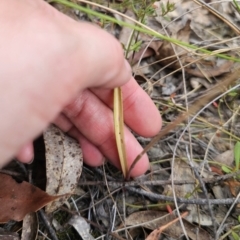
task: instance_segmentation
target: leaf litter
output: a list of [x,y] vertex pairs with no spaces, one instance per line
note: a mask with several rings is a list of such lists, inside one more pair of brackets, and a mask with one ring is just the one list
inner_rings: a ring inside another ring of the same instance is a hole
[[40,189],[24,181],[19,183],[14,179],[10,176],[5,174],[0,173],[1,180],[0,185],[1,192],[0,201],[1,206],[0,221],[2,223],[7,222],[10,220],[21,221],[25,217],[27,213],[35,212],[43,207],[50,202],[60,197],[58,196],[52,196],[48,194]]
[[[179,124],[175,130],[170,130],[168,134],[157,142],[149,151],[150,160],[152,164],[151,171],[133,182],[139,184],[132,186],[135,190],[142,189],[141,194],[131,191],[131,187],[123,187],[121,173],[107,163],[103,169],[92,169],[84,166],[80,181],[78,179],[81,173],[82,155],[77,143],[73,143],[74,147],[66,154],[67,145],[62,143],[67,137],[57,129],[53,129],[54,133],[49,136],[45,133],[45,138],[47,154],[47,192],[54,195],[61,194],[75,194],[79,184],[84,191],[69,200],[69,195],[53,205],[49,205],[47,212],[53,212],[50,216],[59,227],[58,236],[64,236],[63,239],[78,239],[85,223],[90,221],[90,230],[86,227],[89,237],[94,236],[109,239],[158,239],[209,239],[229,239],[233,236],[240,236],[239,230],[233,227],[238,225],[239,206],[235,206],[232,212],[227,212],[231,205],[222,205],[225,199],[231,199],[236,196],[239,179],[230,174],[231,178],[227,180],[221,180],[221,168],[223,164],[234,168],[233,155],[233,150],[235,142],[240,136],[239,114],[235,114],[237,105],[239,105],[239,87],[215,102],[200,114],[182,136],[182,132],[186,129],[186,121]],[[133,39],[141,42],[140,48],[129,52],[128,59],[133,66],[134,74],[139,83],[150,95],[157,106],[163,118],[164,124],[173,121],[177,115],[185,111],[195,98],[201,100],[207,90],[223,79],[225,75],[233,71],[239,64],[214,56],[203,56],[200,52],[173,45],[165,41],[134,32]],[[201,0],[191,1],[183,1],[171,0],[170,3],[175,4],[173,10],[162,16],[163,8],[169,1],[151,1],[155,13],[144,18],[147,25],[159,32],[194,45],[200,48],[205,46],[208,50],[222,52],[234,57],[239,57],[239,36],[236,29],[229,22],[237,24],[240,18],[239,14],[230,2],[218,2],[208,1],[204,5]],[[103,27],[120,39],[122,43],[126,45],[132,31],[101,20],[56,4],[61,6],[60,10],[76,20],[87,20]],[[164,200],[157,200],[150,193],[158,194],[162,196],[172,196],[177,193],[176,203],[180,197],[188,200],[211,199],[219,200],[219,205],[177,204]],[[118,7],[126,1],[120,1],[116,3],[109,2],[110,6],[136,19],[136,13],[126,2],[126,7]],[[136,136],[142,145],[146,146],[151,140]],[[112,14],[98,7],[92,8],[120,19],[116,14]],[[161,180],[166,181],[171,180],[173,184],[153,184]],[[177,210],[181,213],[188,212],[188,216],[183,218],[178,215]],[[183,180],[192,182],[177,185],[173,183]],[[78,233],[73,234],[69,224],[74,226]],[[205,179],[212,179],[214,184],[204,183]],[[141,3],[136,3],[135,10],[141,7]],[[82,219],[83,225],[78,222],[74,218]],[[6,224],[4,232],[10,231]],[[67,155],[73,157],[66,161]],[[219,19],[218,12],[224,17]],[[73,176],[72,180],[68,178],[69,174]],[[52,143],[54,148],[49,153]],[[218,230],[221,223],[224,227]],[[154,220],[160,216],[161,220]],[[228,218],[223,220],[227,213]],[[119,186],[114,186],[114,181]],[[214,182],[215,178],[220,180]]]
[[70,137],[65,134],[58,128],[52,125],[43,133],[45,143],[46,153],[46,169],[47,177],[46,192],[53,195],[61,195],[65,194],[66,196],[62,198],[57,201],[53,202],[46,206],[46,212],[48,213],[52,212],[57,209],[68,199],[71,194],[73,194],[76,188],[81,174],[83,161],[81,149],[78,142],[74,139]]
[[38,231],[39,225],[38,220],[37,213],[33,212],[30,212],[24,217],[23,222],[22,229],[21,240],[23,240],[36,239],[36,238],[38,235]]

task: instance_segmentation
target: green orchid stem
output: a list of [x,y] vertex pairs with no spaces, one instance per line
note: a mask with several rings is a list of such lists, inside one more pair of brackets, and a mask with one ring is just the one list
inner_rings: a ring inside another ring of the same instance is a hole
[[203,48],[199,48],[196,46],[180,41],[176,39],[171,38],[158,33],[154,30],[144,29],[144,25],[140,23],[141,27],[139,26],[133,25],[123,21],[118,20],[112,17],[106,15],[81,6],[77,4],[70,2],[66,0],[50,0],[47,2],[51,3],[53,2],[62,4],[68,7],[73,8],[86,13],[87,14],[93,15],[102,19],[108,20],[121,26],[129,27],[130,28],[143,33],[148,34],[157,38],[170,42],[179,46],[184,47],[198,51],[206,54],[207,56],[212,55],[228,60],[230,60],[236,62],[240,62],[240,58],[235,58],[228,55],[213,52]]

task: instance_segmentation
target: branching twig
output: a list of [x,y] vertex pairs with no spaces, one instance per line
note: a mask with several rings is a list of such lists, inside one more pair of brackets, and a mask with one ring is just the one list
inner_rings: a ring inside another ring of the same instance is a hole
[[[125,187],[136,186],[144,185],[159,186],[164,185],[171,184],[171,180],[150,180],[138,181],[138,180],[126,182],[120,182],[116,180],[112,179],[111,180],[107,182],[107,183],[109,186],[116,187],[122,187],[127,186]],[[222,181],[236,177],[238,175],[240,175],[240,170],[233,173],[228,174],[220,176],[215,176],[211,178],[202,178],[202,181],[205,183],[214,184],[220,181]],[[80,187],[81,186],[94,185],[106,185],[106,184],[106,182],[100,181],[85,181],[83,182],[79,182]],[[174,183],[175,185],[190,184],[196,184],[196,181],[194,180],[175,180]],[[100,169],[97,173],[101,173]]]
[[[177,202],[180,203],[191,204],[204,205],[208,204],[208,200],[209,202],[209,204],[217,205],[227,205],[231,204],[235,202],[235,198],[217,199],[192,199],[178,198],[177,196]],[[148,192],[144,190],[130,187],[127,187],[125,188],[132,192],[143,195],[150,198],[154,199],[157,201],[163,201],[174,202],[174,198],[172,197],[167,196],[159,194]],[[236,203],[240,203],[240,199],[237,200]]]

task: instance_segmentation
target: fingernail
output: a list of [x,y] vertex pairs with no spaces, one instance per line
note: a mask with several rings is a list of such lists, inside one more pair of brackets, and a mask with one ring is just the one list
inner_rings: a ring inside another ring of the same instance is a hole
[[25,163],[29,165],[32,164],[34,160],[34,155],[33,158],[28,162]]

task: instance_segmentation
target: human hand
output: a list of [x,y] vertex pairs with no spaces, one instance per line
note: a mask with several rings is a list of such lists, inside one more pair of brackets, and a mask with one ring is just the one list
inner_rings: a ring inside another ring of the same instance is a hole
[[[102,164],[105,155],[113,164],[119,167],[119,163],[116,149],[113,125],[112,106],[112,87],[122,86],[124,101],[124,109],[125,123],[133,130],[141,135],[148,137],[156,134],[161,129],[161,120],[159,114],[151,100],[132,78],[130,69],[124,58],[120,44],[110,35],[104,31],[87,23],[78,23],[58,12],[43,1],[19,0],[0,1],[0,34],[5,37],[0,39],[1,46],[0,50],[1,56],[0,62],[2,67],[0,71],[0,110],[3,116],[0,126],[0,137],[1,157],[5,162],[15,155],[23,161],[29,160],[32,153],[31,141],[52,121],[65,131],[79,140],[82,148],[85,161],[88,165],[97,166]],[[126,126],[125,137],[128,163],[130,166],[134,159],[141,151],[141,147]],[[133,171],[131,176],[137,176],[145,172],[148,167],[148,157],[144,155]]]

